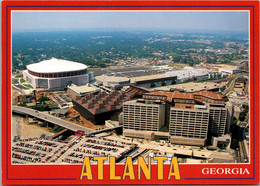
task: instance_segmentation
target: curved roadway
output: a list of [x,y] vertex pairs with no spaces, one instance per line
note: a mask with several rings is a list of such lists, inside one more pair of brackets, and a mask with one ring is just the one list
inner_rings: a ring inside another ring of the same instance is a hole
[[86,134],[88,134],[94,131],[94,130],[86,128],[70,122],[64,120],[53,116],[45,113],[41,112],[28,108],[17,106],[12,106],[12,112],[20,113],[23,114],[27,114],[36,118],[46,121],[50,123],[52,123],[76,132],[76,131],[81,130],[81,131],[85,131]]

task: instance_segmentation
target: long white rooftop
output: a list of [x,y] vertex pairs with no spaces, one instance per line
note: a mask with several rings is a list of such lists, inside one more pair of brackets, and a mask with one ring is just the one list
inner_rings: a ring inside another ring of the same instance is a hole
[[129,81],[129,78],[124,77],[112,76],[104,75],[104,74],[100,76],[96,76],[95,78],[99,81],[103,81],[102,82],[106,81],[111,82],[125,82]]
[[27,69],[34,72],[41,73],[50,73],[67,72],[83,70],[87,69],[87,66],[83,64],[75,62],[64,60],[60,59],[52,58],[49,60],[45,60],[38,63],[27,65]]
[[169,71],[163,74],[163,75],[167,77],[170,76],[177,76],[177,79],[183,79],[190,78],[198,76],[208,75],[211,71],[206,69],[185,69],[183,70],[177,70]]

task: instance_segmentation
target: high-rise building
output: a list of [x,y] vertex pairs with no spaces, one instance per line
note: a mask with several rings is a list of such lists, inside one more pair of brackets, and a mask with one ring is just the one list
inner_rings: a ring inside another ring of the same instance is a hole
[[228,134],[229,134],[230,130],[230,126],[233,122],[234,112],[234,102],[232,102],[228,101],[227,103],[226,101],[227,115],[227,119],[225,133]]
[[140,99],[136,100],[133,100],[125,102],[123,106],[123,129],[143,130],[146,131],[159,131],[162,126],[164,125],[165,121],[165,102],[160,100],[149,100]]
[[176,104],[175,106],[171,108],[170,114],[169,131],[170,135],[170,139],[172,143],[188,145],[204,145],[207,138],[209,119],[209,111],[206,106],[192,105],[186,105]]
[[[227,106],[225,105],[226,97],[222,96],[222,95],[207,91],[202,91],[193,93],[189,93],[177,91],[171,92],[162,91],[158,91],[156,92],[146,93],[146,95],[152,95],[157,96],[155,95],[166,96],[166,101],[172,106],[172,110],[176,108],[176,106],[185,110],[189,110],[189,107],[198,107],[198,105],[204,106],[204,107],[208,108],[209,116],[208,131],[209,129],[210,134],[216,137],[221,136],[225,134],[225,132],[229,132],[229,128],[227,128],[232,120],[232,106]],[[226,112],[229,110],[231,112]]]
[[[226,98],[222,95],[206,91],[202,91],[193,93],[189,93],[177,91],[172,92],[158,91],[156,92],[148,92],[143,95],[143,99],[134,100],[125,102],[123,108],[123,128],[125,129],[150,131],[158,131],[163,128],[164,132],[167,127],[169,130],[169,136],[171,143],[187,145],[205,145],[208,135],[216,137],[224,136],[227,124],[228,110],[225,104]],[[132,137],[137,137],[137,133],[136,135]]]
[[213,105],[211,104],[209,108],[209,129],[208,129],[211,134],[211,135],[216,137],[221,136],[225,134],[225,131],[227,119],[227,108],[226,110],[225,105],[219,105],[221,106]]

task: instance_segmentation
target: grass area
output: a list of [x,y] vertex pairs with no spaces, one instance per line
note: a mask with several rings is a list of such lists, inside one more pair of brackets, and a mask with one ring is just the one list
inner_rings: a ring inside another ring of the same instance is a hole
[[23,76],[21,73],[20,75],[16,75],[15,78],[22,78]]
[[22,77],[20,80],[20,83],[24,83],[25,81]]
[[29,84],[24,84],[25,87],[30,88],[34,88]]
[[180,55],[176,53],[171,53],[173,54],[169,54],[169,56],[176,57],[178,57]]
[[50,107],[51,110],[59,109],[59,107],[57,106],[53,106],[55,107]]
[[153,69],[157,68],[153,65],[148,64],[144,66],[151,69]]
[[39,126],[43,127],[47,127],[47,123],[43,122],[45,123],[39,123]]
[[169,64],[169,66],[174,67],[181,67],[182,68],[186,66],[190,66],[189,65],[183,64]]
[[62,127],[58,127],[60,128],[56,128],[54,131],[53,129],[49,132],[56,133],[57,133],[63,130],[64,129],[66,128]]
[[88,68],[89,71],[100,71],[102,69],[100,68]]
[[217,80],[219,78],[208,78],[210,79],[206,79],[195,81],[197,83],[201,83],[207,81]]
[[69,142],[72,138],[72,136],[68,137],[66,140],[65,138],[65,142]]
[[48,100],[44,102],[48,105],[54,104],[54,102],[50,100]]
[[27,104],[19,103],[18,106],[20,106],[25,107],[26,105]]

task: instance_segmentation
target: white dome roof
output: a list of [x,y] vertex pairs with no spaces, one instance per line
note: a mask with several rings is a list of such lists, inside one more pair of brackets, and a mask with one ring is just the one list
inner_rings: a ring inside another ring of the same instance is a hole
[[41,73],[54,73],[65,72],[78,71],[87,69],[87,66],[83,64],[75,62],[64,60],[60,59],[52,58],[49,60],[45,60],[38,63],[27,65],[27,69],[34,72]]

